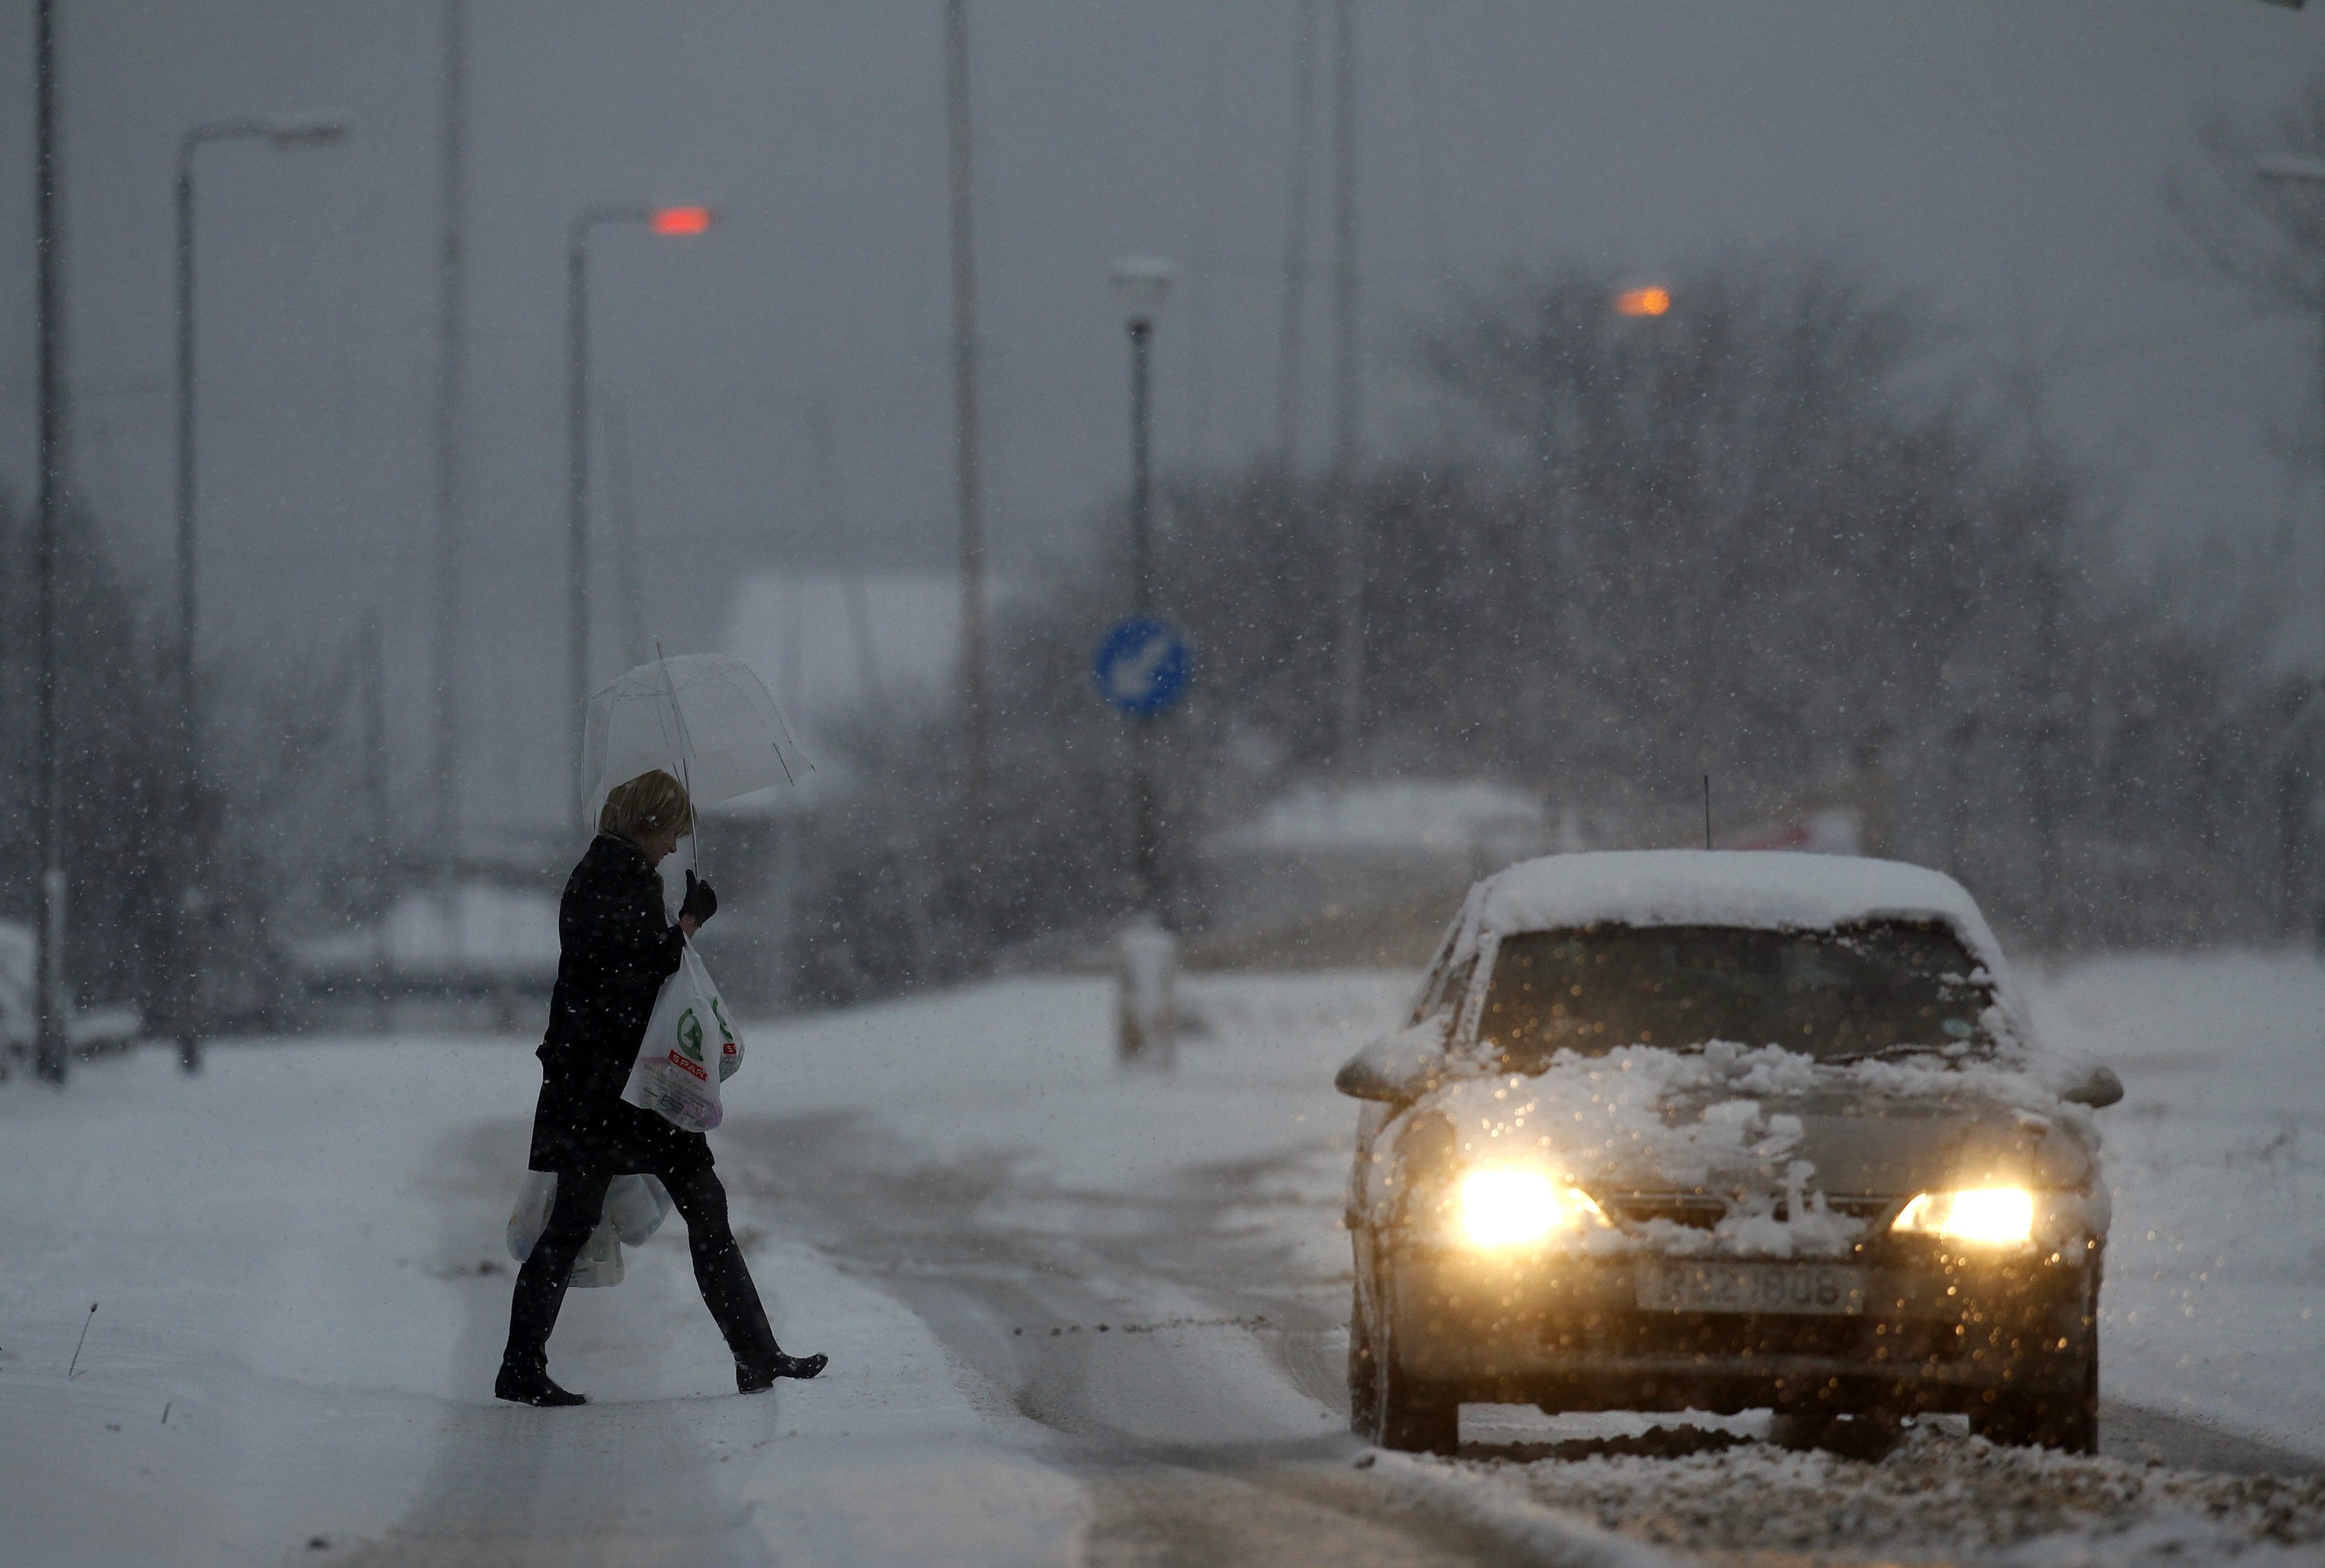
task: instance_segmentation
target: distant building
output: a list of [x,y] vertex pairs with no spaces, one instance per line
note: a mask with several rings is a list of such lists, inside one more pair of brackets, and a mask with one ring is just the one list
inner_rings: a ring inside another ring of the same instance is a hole
[[554,982],[560,953],[556,896],[533,888],[507,886],[486,880],[466,880],[448,889],[423,888],[402,893],[381,918],[355,930],[294,941],[290,946],[290,966],[310,1007],[338,1021],[366,1016],[406,1016],[416,1007],[448,1022],[486,1021],[510,1028],[537,1018]]
[[1251,820],[1211,836],[1202,847],[1214,932],[1190,954],[1196,964],[1418,963],[1472,880],[1552,848],[1551,818],[1542,797],[1514,785],[1484,779],[1406,780],[1301,784],[1277,797]]

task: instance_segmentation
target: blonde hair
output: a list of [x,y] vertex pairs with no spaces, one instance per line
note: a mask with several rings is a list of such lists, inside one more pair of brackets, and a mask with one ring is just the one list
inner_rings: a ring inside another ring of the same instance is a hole
[[598,818],[598,831],[636,840],[676,824],[682,837],[695,830],[695,812],[685,786],[667,771],[653,770],[615,786],[608,793]]

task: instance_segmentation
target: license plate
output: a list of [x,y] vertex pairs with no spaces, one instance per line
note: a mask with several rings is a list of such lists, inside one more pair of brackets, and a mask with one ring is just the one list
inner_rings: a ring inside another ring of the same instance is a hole
[[1637,1303],[1641,1309],[1679,1312],[1791,1314],[1858,1315],[1865,1310],[1866,1270],[1837,1265],[1676,1260],[1640,1264],[1636,1276]]

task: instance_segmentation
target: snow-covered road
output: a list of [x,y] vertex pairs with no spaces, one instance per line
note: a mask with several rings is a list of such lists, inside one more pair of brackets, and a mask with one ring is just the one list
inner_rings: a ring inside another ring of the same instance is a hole
[[1018,980],[757,1031],[716,1146],[785,1344],[833,1355],[822,1380],[739,1399],[674,1233],[632,1252],[619,1288],[572,1294],[551,1351],[557,1373],[597,1400],[585,1411],[533,1413],[486,1398],[510,1285],[498,1239],[521,1160],[534,1064],[521,1042],[346,1041],[222,1047],[202,1080],[183,1081],[161,1051],[88,1066],[61,1097],[17,1080],[0,1098],[0,1563],[1127,1563],[1763,1561],[2325,1562],[2325,973],[2303,961],[2232,958],[2102,961],[2034,988],[2051,1027],[2121,1065],[2131,1096],[2108,1119],[2118,1218],[2107,1294],[2107,1457],[2078,1461],[1994,1452],[1952,1430],[1924,1430],[1881,1465],[1772,1450],[1750,1416],[1669,1424],[1472,1409],[1458,1461],[1376,1458],[1345,1433],[1346,1246],[1337,1221],[1351,1113],[1329,1090],[1331,1067],[1403,995],[1398,976],[1213,979],[1194,993],[1205,1026],[1170,1080],[1122,1076],[1109,1060],[1110,994],[1091,980]]

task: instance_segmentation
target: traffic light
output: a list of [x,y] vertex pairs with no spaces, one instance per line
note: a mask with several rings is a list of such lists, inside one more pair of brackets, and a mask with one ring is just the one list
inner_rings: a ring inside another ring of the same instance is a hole
[[1621,290],[1615,296],[1615,310],[1621,315],[1632,317],[1656,317],[1670,311],[1672,301],[1668,289],[1660,285],[1646,285]]

